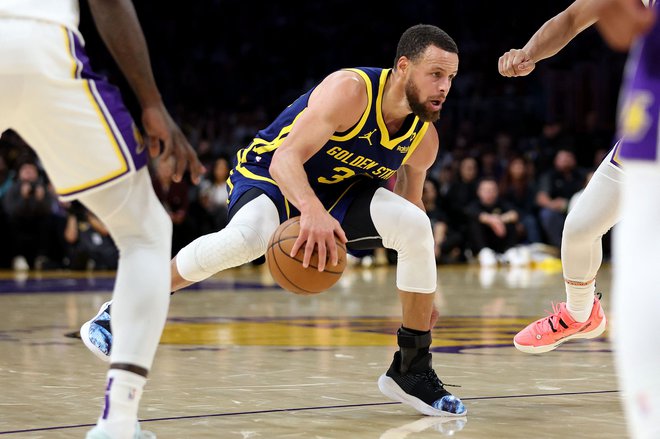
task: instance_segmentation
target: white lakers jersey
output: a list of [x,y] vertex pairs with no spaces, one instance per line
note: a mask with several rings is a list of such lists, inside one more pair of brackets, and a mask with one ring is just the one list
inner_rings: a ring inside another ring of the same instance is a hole
[[26,18],[47,21],[62,25],[73,30],[77,30],[79,23],[79,5],[78,0],[0,0],[0,18],[5,17]]

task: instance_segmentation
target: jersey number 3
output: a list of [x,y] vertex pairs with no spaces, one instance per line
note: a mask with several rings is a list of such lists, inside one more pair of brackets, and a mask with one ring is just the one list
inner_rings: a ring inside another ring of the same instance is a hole
[[320,177],[316,180],[320,183],[329,184],[334,184],[351,177],[355,175],[354,171],[348,168],[344,167],[336,167],[332,170],[338,173],[332,175],[329,179],[324,177]]

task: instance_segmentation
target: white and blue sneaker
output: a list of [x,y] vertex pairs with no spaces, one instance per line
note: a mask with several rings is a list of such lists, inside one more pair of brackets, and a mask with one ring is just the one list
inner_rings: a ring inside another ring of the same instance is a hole
[[[103,431],[97,426],[96,426],[91,430],[87,432],[86,439],[112,439],[107,433]],[[135,435],[134,433],[133,439],[157,439],[156,435],[150,431],[142,431],[138,422],[136,425]]]
[[87,348],[99,358],[105,362],[110,362],[110,355],[112,344],[112,335],[110,325],[110,310],[112,301],[108,301],[102,305],[97,315],[83,324],[80,330],[80,335],[83,342]]
[[459,417],[467,415],[467,410],[461,400],[449,392],[444,388],[445,384],[438,378],[431,365],[431,352],[414,360],[407,373],[400,373],[401,354],[398,350],[394,355],[394,359],[388,371],[379,378],[378,385],[381,392],[391,399],[409,405],[421,413],[428,416]]

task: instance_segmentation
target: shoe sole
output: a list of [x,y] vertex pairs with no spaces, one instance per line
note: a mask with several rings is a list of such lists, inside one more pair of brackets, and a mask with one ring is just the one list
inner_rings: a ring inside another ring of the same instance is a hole
[[551,351],[555,349],[565,342],[577,339],[592,339],[598,337],[605,331],[607,320],[604,315],[601,322],[596,328],[591,331],[585,332],[578,332],[572,335],[566,337],[552,344],[540,346],[519,345],[514,338],[514,346],[520,351],[525,353],[538,354]]
[[101,307],[98,313],[91,319],[83,324],[80,329],[80,335],[83,342],[86,347],[97,357],[106,363],[110,363],[110,356],[101,351],[90,339],[89,336],[90,327],[93,321],[97,319],[104,311],[107,306],[108,302],[105,302]]
[[[94,427],[92,430],[88,431],[85,438],[88,439],[111,439],[109,435],[103,431],[98,427]],[[157,436],[153,432],[139,429],[139,426],[132,439],[157,439]]]
[[404,392],[393,379],[384,374],[379,377],[378,386],[381,392],[390,399],[406,404],[412,407],[416,410],[425,415],[431,416],[448,417],[465,417],[467,414],[467,409],[462,414],[457,414],[436,409],[417,398]]

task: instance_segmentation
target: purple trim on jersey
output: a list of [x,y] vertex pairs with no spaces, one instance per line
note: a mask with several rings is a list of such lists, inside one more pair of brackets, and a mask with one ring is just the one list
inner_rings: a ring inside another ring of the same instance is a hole
[[622,165],[619,161],[621,140],[620,140],[615,143],[615,144],[612,149],[612,151],[610,159],[610,163],[615,166],[621,169],[623,169]]
[[102,415],[102,419],[106,420],[108,418],[110,407],[110,393],[112,385],[114,378],[109,378],[108,384],[106,389],[104,398],[105,400],[104,410]]
[[[147,164],[147,154],[146,150],[136,137],[133,119],[123,102],[119,89],[108,82],[106,78],[97,74],[92,70],[89,59],[79,38],[75,33],[69,32],[71,38],[74,43],[74,51],[72,55],[82,69],[78,68],[76,73],[80,75],[80,78],[88,80],[95,100],[101,109],[106,106],[108,114],[102,110],[108,124],[108,117],[112,118],[119,132],[118,133],[110,126],[116,141],[120,144],[118,134],[122,138],[130,154],[132,163],[137,171]],[[120,150],[124,160],[128,159],[120,145]],[[98,93],[94,92],[94,87]]]
[[[619,122],[627,129],[621,129],[623,139],[621,140],[620,155],[624,159],[647,160],[654,161],[658,160],[658,119],[660,112],[660,61],[658,57],[660,50],[660,26],[656,23],[652,30],[644,37],[631,53],[626,72],[624,110],[635,116],[630,118],[634,129],[626,128],[625,122]],[[623,112],[621,120],[625,121],[627,114]]]

